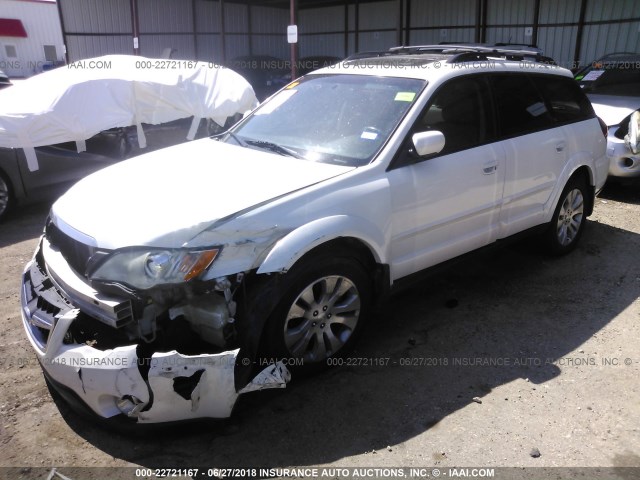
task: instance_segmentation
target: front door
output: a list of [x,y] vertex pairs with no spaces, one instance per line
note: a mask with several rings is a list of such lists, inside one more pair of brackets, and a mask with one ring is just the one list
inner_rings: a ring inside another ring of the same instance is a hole
[[480,76],[467,76],[448,81],[436,92],[405,142],[403,153],[411,150],[411,134],[428,130],[442,131],[446,142],[443,151],[429,158],[416,158],[414,154],[406,153],[397,158],[388,173],[393,202],[391,257],[391,273],[394,280],[493,242],[496,238],[505,176],[503,145],[495,140],[495,128],[488,82]]

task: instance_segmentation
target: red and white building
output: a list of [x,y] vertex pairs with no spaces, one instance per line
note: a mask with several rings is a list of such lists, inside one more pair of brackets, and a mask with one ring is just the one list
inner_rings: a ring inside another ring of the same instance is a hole
[[57,4],[55,0],[0,0],[0,70],[4,71],[9,77],[27,77],[52,67],[57,63],[64,61],[65,56],[64,43]]

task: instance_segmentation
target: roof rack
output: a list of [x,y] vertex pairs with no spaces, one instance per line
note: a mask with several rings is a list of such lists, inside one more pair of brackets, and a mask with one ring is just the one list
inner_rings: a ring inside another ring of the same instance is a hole
[[551,65],[558,65],[552,58],[541,55],[538,51],[523,49],[516,49],[502,48],[498,46],[486,46],[462,44],[441,44],[439,45],[401,46],[393,47],[386,51],[367,52],[357,53],[348,57],[346,60],[356,60],[365,58],[382,57],[401,55],[440,54],[449,56],[446,63],[461,63],[473,61],[486,61],[496,57],[501,57],[507,60],[522,61],[526,60]]
[[557,65],[555,61],[551,58],[540,54],[539,51],[524,49],[503,48],[497,45],[493,46],[470,45],[466,44],[456,45],[443,45],[403,46],[397,47],[393,47],[389,51],[398,54],[443,53],[441,54],[453,55],[446,61],[449,63],[458,63],[481,60],[487,60],[491,57],[502,57],[507,60],[521,61],[526,60],[553,65]]
[[438,42],[438,45],[455,45],[487,47],[500,47],[515,50],[523,50],[534,51],[540,54],[543,54],[543,52],[537,45],[533,44],[516,43],[498,42],[492,43],[464,42],[448,41]]

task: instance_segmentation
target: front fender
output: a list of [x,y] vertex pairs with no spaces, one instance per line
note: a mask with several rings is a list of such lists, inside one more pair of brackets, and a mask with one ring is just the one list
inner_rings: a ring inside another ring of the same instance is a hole
[[315,220],[292,231],[277,242],[273,247],[257,270],[257,274],[276,273],[282,273],[288,271],[301,257],[314,248],[331,240],[347,237],[357,239],[367,246],[378,263],[385,263],[386,258],[385,247],[389,242],[383,229],[369,221],[362,218],[350,215],[336,215]]

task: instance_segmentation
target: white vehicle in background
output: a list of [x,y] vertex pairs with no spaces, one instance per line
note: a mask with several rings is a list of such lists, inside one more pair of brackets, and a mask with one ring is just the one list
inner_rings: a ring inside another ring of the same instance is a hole
[[23,274],[22,305],[25,329],[49,382],[70,401],[104,419],[122,419],[141,424],[230,415],[238,395],[261,388],[285,386],[290,375],[283,363],[302,363],[311,370],[349,352],[375,302],[430,267],[522,232],[540,232],[542,242],[555,254],[567,253],[576,246],[607,174],[606,135],[589,102],[568,71],[551,65],[536,53],[467,46],[402,47],[355,58],[308,75],[289,84],[220,137],[204,139],[160,150],[107,168],[80,181],[53,205],[41,242]]
[[607,155],[610,160],[609,175],[613,177],[627,178],[640,176],[640,140],[638,136],[638,129],[640,117],[640,55],[631,53],[617,53],[608,55],[594,62],[588,67],[577,73],[576,78],[592,103],[596,114],[608,125],[608,140]]

